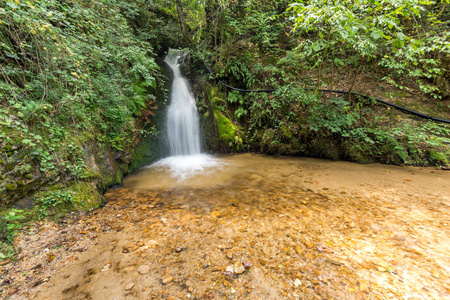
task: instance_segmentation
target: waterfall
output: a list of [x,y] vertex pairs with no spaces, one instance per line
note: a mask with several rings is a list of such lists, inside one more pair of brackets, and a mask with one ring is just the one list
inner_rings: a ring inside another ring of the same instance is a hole
[[205,173],[208,168],[224,165],[219,160],[212,156],[201,153],[201,144],[199,120],[195,99],[192,93],[188,82],[181,74],[179,65],[183,62],[184,54],[176,50],[170,49],[165,61],[173,71],[174,77],[170,95],[170,103],[167,115],[167,122],[166,126],[167,134],[167,140],[170,156],[159,161],[150,166],[150,168],[154,167],[169,171],[171,175],[179,180],[183,180],[189,178],[198,173]]
[[180,72],[179,63],[183,56],[180,52],[171,49],[165,59],[165,61],[173,71],[174,77],[170,97],[170,104],[167,117],[167,136],[170,154],[171,156],[192,155],[201,153],[199,120],[194,97],[190,89],[188,81],[182,77]]

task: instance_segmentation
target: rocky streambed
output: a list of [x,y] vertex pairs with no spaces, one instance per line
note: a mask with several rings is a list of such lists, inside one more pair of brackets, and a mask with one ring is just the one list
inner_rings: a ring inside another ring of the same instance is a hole
[[21,234],[15,241],[20,250],[18,260],[4,264],[0,272],[1,298],[12,299],[418,299],[442,299],[450,297],[450,246],[449,219],[450,172],[433,169],[389,166],[376,164],[367,165],[302,158],[274,158],[251,155],[221,157],[222,167],[180,182],[165,172],[145,169],[129,177],[121,187],[109,190],[105,195],[108,200],[106,206],[87,215],[73,217],[61,222],[39,222]]

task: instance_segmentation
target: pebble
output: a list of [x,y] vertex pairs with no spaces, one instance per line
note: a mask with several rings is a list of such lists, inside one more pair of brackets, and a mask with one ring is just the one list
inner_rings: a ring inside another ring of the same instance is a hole
[[173,278],[169,275],[165,276],[162,280],[162,284],[165,285],[166,285],[172,282],[173,280]]
[[104,272],[109,270],[111,266],[111,263],[108,263],[102,267],[101,272]]
[[138,273],[142,275],[143,275],[149,272],[150,268],[149,266],[145,265],[141,265],[137,270]]
[[129,283],[125,285],[125,290],[131,290],[134,286],[135,284],[132,282]]
[[296,287],[302,286],[301,285],[301,281],[297,278],[296,280],[295,278],[294,285]]
[[233,258],[233,254],[231,250],[228,250],[226,254],[226,256],[228,259],[232,259]]
[[245,270],[245,269],[244,265],[240,262],[235,262],[233,266],[234,268],[234,273],[237,274],[242,274]]

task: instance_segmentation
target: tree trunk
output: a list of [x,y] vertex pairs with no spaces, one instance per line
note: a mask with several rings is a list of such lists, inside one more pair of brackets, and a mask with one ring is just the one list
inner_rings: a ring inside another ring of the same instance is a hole
[[176,0],[176,4],[178,16],[179,21],[182,32],[185,39],[185,41],[188,47],[190,47],[191,43],[191,40],[187,30],[187,27],[183,10],[181,2],[181,0]]

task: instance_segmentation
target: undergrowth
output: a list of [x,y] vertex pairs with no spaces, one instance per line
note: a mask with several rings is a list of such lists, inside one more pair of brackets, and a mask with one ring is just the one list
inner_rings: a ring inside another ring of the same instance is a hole
[[124,2],[116,0],[94,1],[81,0],[69,1],[46,0],[40,1],[18,1],[6,0],[0,4],[0,60],[1,64],[0,85],[0,169],[3,175],[0,181],[0,207],[9,204],[42,186],[60,184],[64,187],[67,183],[93,180],[100,176],[99,171],[87,161],[94,155],[92,144],[105,151],[127,151],[134,143],[134,139],[139,132],[135,121],[141,116],[148,117],[152,112],[146,112],[155,100],[153,91],[158,86],[159,68],[154,60],[153,47],[147,42],[134,35],[123,13],[129,14],[132,9],[138,10],[138,5]]

